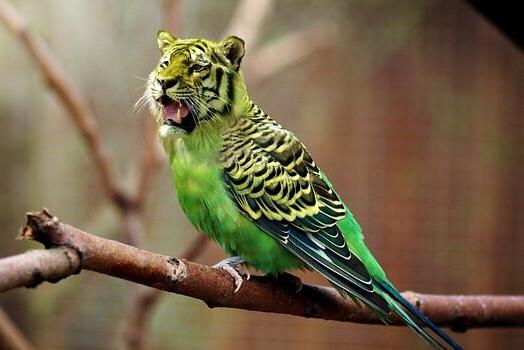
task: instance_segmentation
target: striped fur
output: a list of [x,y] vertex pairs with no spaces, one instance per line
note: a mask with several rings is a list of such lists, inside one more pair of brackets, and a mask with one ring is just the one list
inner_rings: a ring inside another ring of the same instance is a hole
[[[240,83],[241,77],[238,71],[243,54],[243,42],[235,37],[229,37],[220,43],[202,39],[177,39],[162,30],[159,34],[159,45],[161,52],[161,57],[155,70],[150,74],[147,86],[146,97],[153,113],[157,118],[157,122],[161,122],[162,108],[158,101],[164,93],[161,82],[170,81],[173,85],[165,91],[166,95],[175,101],[183,101],[188,104],[197,123],[202,124],[215,118],[219,118],[233,114],[235,105],[242,104],[238,97],[245,94],[245,87]],[[242,47],[241,52],[231,49],[235,44]]]

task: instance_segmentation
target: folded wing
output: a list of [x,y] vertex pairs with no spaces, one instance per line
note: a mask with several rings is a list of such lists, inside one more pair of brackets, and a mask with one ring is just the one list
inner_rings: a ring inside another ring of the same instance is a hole
[[242,119],[233,130],[225,135],[220,161],[223,169],[223,180],[228,194],[242,213],[260,228],[283,244],[286,248],[324,276],[339,289],[363,301],[385,317],[389,310],[387,304],[382,297],[374,292],[371,277],[361,260],[350,250],[337,223],[348,215],[344,204],[326,181],[305,148],[295,136],[273,121],[250,119]]

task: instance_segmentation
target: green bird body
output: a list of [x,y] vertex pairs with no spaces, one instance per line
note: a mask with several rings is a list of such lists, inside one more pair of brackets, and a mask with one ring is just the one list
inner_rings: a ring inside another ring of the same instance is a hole
[[[360,226],[333,188],[326,176],[317,166],[304,146],[295,135],[278,124],[250,100],[240,69],[240,63],[244,53],[244,46],[241,39],[231,36],[220,42],[198,39],[178,39],[166,32],[159,32],[158,41],[162,56],[159,64],[150,76],[146,97],[158,122],[161,140],[168,156],[178,199],[184,212],[193,225],[214,240],[231,256],[238,256],[250,266],[265,273],[276,274],[299,268],[314,269],[327,278],[340,292],[366,304],[387,324],[391,310],[401,316],[410,327],[436,348],[445,350],[442,340],[454,349],[461,349],[456,343],[401,297],[365,244]],[[432,335],[416,323],[421,322],[432,330]]]
[[303,262],[288,251],[274,239],[266,234],[241,213],[235,205],[229,198],[221,178],[222,169],[218,160],[219,150],[222,144],[222,140],[215,138],[205,140],[205,147],[200,146],[205,136],[195,131],[183,141],[179,140],[170,141],[166,148],[170,157],[170,165],[179,202],[185,214],[194,226],[215,241],[231,256],[240,256],[253,267],[265,273],[275,273],[305,266]]
[[[164,140],[164,146],[169,156],[169,161],[179,202],[184,212],[193,225],[214,240],[231,256],[241,256],[249,265],[262,272],[275,274],[293,269],[308,267],[305,263],[262,229],[243,213],[231,199],[223,180],[224,168],[228,158],[230,164],[236,155],[232,148],[237,140],[247,139],[256,135],[255,133],[247,134],[246,130],[258,130],[260,126],[270,123],[295,141],[294,145],[300,148],[307,154],[304,146],[289,132],[279,126],[256,106],[252,104],[251,111],[244,113],[242,119],[220,125],[214,125],[213,129],[196,130],[182,138],[169,138]],[[348,209],[344,207],[344,216],[337,224],[350,248],[358,257],[369,262],[365,265],[370,267],[374,276],[385,278],[384,273],[365,245],[360,227]],[[248,170],[239,169],[238,177],[248,177]],[[320,177],[332,191],[331,185],[323,173]],[[252,149],[245,157],[253,157],[256,150]],[[254,128],[246,128],[246,124],[252,124]],[[284,144],[284,149],[290,145]]]

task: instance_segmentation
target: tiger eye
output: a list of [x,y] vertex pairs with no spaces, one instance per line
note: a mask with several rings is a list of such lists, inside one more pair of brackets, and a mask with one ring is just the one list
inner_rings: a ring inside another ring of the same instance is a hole
[[194,72],[198,72],[202,71],[210,66],[208,65],[210,64],[202,63],[197,63],[199,62],[195,63],[189,68]]

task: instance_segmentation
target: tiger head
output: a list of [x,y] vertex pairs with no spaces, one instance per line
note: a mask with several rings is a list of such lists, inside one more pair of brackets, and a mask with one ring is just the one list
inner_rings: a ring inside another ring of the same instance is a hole
[[223,40],[218,42],[202,39],[179,39],[165,31],[159,31],[157,38],[158,46],[161,52],[161,57],[158,64],[149,76],[146,93],[151,109],[159,124],[161,133],[189,134],[201,124],[214,120],[226,118],[236,113],[236,106],[247,98],[246,88],[240,69],[240,64],[245,52],[243,40],[234,36],[230,36]]

